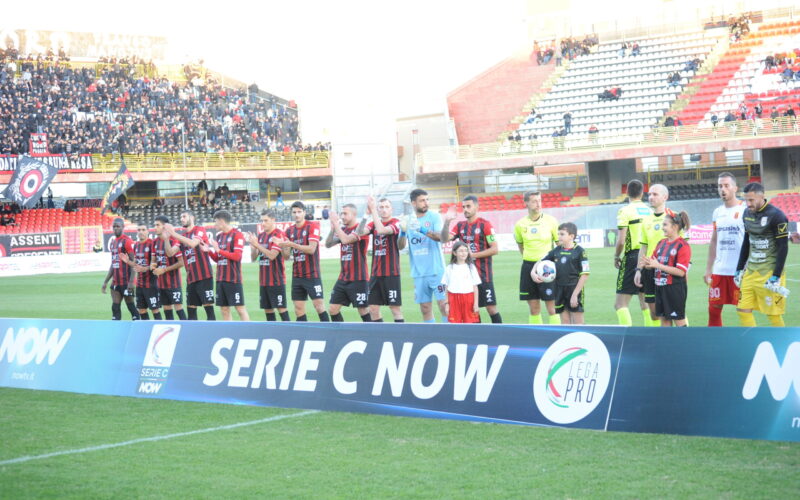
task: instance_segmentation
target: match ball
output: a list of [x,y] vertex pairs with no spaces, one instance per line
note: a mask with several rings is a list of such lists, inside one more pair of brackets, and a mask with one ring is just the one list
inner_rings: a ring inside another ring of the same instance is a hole
[[555,280],[556,276],[556,267],[554,262],[549,260],[539,260],[534,266],[531,272],[531,277],[537,276],[542,282],[546,283],[550,283]]

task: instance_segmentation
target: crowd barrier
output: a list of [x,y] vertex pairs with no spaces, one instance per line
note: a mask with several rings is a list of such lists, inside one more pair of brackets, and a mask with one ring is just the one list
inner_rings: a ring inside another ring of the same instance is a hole
[[7,387],[151,398],[313,409],[615,431],[646,432],[772,440],[800,441],[800,328],[716,328],[654,329],[590,326],[466,325],[316,323],[129,322],[35,319],[0,319],[0,385]]

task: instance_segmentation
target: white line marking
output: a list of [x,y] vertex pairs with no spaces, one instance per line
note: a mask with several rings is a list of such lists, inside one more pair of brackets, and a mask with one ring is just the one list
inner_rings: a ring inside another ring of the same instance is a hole
[[800,279],[796,279],[786,278],[786,281],[795,282],[800,282]]
[[621,362],[624,345],[625,336],[623,336],[621,343],[618,357],[617,366],[615,372],[614,380],[610,397],[609,405],[606,419],[604,427],[604,431],[608,431],[608,426],[613,403],[617,380]]
[[122,442],[106,444],[82,448],[54,452],[40,455],[30,456],[26,456],[0,461],[0,466],[10,465],[60,456],[92,452],[131,445],[146,442],[152,442],[206,433],[237,428],[282,420],[292,418],[296,418],[313,414],[318,413],[318,410],[311,410],[298,413],[280,415],[252,421],[238,423],[203,429],[157,436],[141,438]]

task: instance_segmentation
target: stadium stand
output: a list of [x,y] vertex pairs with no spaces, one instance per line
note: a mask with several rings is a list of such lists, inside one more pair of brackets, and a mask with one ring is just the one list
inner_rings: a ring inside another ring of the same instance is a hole
[[14,54],[5,53],[0,68],[0,154],[27,154],[29,133],[47,132],[50,153],[110,154],[118,148],[129,154],[156,153],[174,153],[182,151],[182,124],[186,124],[186,152],[287,152],[326,149],[325,145],[303,145],[299,139],[297,110],[291,106],[275,104],[245,89],[228,88],[210,77],[203,79],[195,78],[183,86],[164,77],[149,76],[142,71],[146,66],[118,62],[111,64],[96,62],[92,64],[28,57],[19,61]]
[[[639,55],[621,55],[621,42],[602,42],[595,53],[577,57],[536,109],[543,116],[529,124],[522,124],[518,130],[523,139],[539,139],[551,137],[565,126],[564,114],[568,112],[572,115],[570,136],[593,140],[589,130],[593,125],[600,137],[618,137],[643,136],[656,125],[695,73],[696,69],[687,69],[689,61],[702,62],[721,37],[698,31],[665,37],[655,37],[639,41]],[[603,99],[601,95],[616,88],[621,89],[620,94]],[[681,78],[671,87],[666,79],[677,72]]]
[[[710,127],[716,122],[723,122],[729,112],[737,120],[754,120],[758,118],[772,118],[773,107],[780,117],[790,108],[795,107],[800,103],[800,76],[795,74],[800,68],[796,63],[796,58],[800,53],[800,21],[786,21],[755,26],[752,32],[741,37],[740,41],[733,43],[706,80],[699,84],[688,105],[680,112],[679,117],[684,124],[699,124]],[[755,106],[760,102],[763,108],[762,116],[756,115]],[[758,128],[765,128],[772,123],[764,120]],[[783,77],[787,68],[792,72],[790,78]]]
[[43,208],[39,209],[30,209],[22,210],[16,217],[16,226],[0,226],[0,234],[19,234],[53,232],[60,231],[61,227],[78,226],[102,226],[104,230],[110,230],[113,219],[118,217],[112,214],[100,215],[99,209],[89,208],[81,208],[73,212],[67,212],[59,208]]
[[[174,225],[180,225],[180,215],[185,208],[181,199],[179,203],[172,203],[159,207],[155,207],[148,205],[140,205],[131,207],[127,215],[130,220],[137,224],[144,224],[150,227],[154,227],[155,217],[159,215],[166,215]],[[256,223],[260,221],[258,212],[252,203],[241,203],[233,205],[227,203],[218,208],[210,207],[196,207],[193,211],[199,224],[213,224],[213,213],[221,207],[230,212],[235,222],[240,223]],[[277,220],[290,220],[290,212],[288,208],[277,208]]]
[[782,210],[787,216],[790,222],[800,222],[800,193],[785,192],[787,193],[781,193],[770,199],[771,203]]
[[[477,197],[481,210],[491,211],[502,210],[517,210],[526,208],[523,198],[523,194],[515,194],[509,198],[503,195],[494,195]],[[561,206],[568,206],[563,203],[570,201],[571,197],[564,195],[560,192],[544,192],[542,195],[542,207],[549,208]],[[461,201],[457,203],[442,203],[440,206],[440,212],[445,213],[450,206],[455,206],[458,213],[463,210]]]

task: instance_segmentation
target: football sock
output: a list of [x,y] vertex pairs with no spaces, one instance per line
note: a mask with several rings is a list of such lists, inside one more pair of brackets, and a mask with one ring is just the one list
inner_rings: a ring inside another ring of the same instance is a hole
[[207,305],[203,307],[205,311],[207,316],[207,320],[210,321],[214,321],[216,320],[214,307],[213,305]]
[[536,314],[538,315],[529,315],[529,319],[528,323],[531,324],[543,324],[543,322],[541,314]]
[[297,322],[306,322],[307,320],[307,315],[305,314],[299,316],[297,316],[296,319]]
[[144,313],[140,312],[139,315],[141,320],[149,320],[149,314],[145,311]]
[[777,327],[784,327],[785,325],[782,315],[767,315],[768,321],[769,319],[770,326]]
[[186,315],[183,309],[179,309],[175,311],[177,315],[180,320],[187,320]]
[[126,306],[130,313],[133,320],[140,320],[139,315],[138,310],[137,310],[133,301],[129,302],[126,301]]
[[162,316],[160,311],[159,310],[155,310],[154,312],[153,310],[153,319],[156,320],[162,320]]
[[197,308],[191,307],[189,307],[187,312],[187,316],[188,320],[197,320],[198,318]]
[[641,311],[643,319],[643,325],[646,327],[650,327],[654,326],[651,319],[649,307],[645,309],[641,309]]
[[327,311],[322,311],[324,312],[318,313],[320,322],[329,322],[331,321]]
[[[404,318],[398,318],[393,320],[395,321],[393,322],[398,323],[405,323]],[[382,322],[383,320],[381,319],[380,321]]]
[[267,312],[265,313],[266,317],[266,320],[269,321],[276,321],[276,314],[273,312]]
[[372,320],[372,322],[384,322],[383,318],[378,318],[380,319]]
[[743,312],[737,311],[737,315],[739,316],[739,321],[741,326],[750,327],[756,326],[755,318],[752,312],[746,313],[748,312]]
[[709,305],[708,310],[709,318],[707,326],[712,327],[722,327],[722,307],[710,306]]
[[361,315],[362,322],[371,322],[371,317],[369,313],[365,313],[367,314]]
[[[341,313],[336,313],[338,314],[334,314],[330,315],[330,320],[334,322],[342,322],[344,321],[343,316]],[[320,320],[323,321],[321,317],[320,315]]]
[[121,304],[118,304],[112,303],[111,309],[112,311],[112,320],[121,320]]
[[494,323],[502,323],[502,319],[500,314],[499,312],[491,315],[490,316],[491,322]]
[[621,326],[632,326],[632,320],[631,316],[630,311],[627,307],[622,307],[624,308],[617,309],[616,312],[618,320],[618,324]]
[[164,311],[164,315],[166,320],[174,320],[173,310],[169,309],[165,309]]
[[279,312],[280,317],[282,321],[290,321],[290,317],[288,311],[283,311],[285,312]]
[[441,323],[448,323],[449,321],[447,316],[442,316],[441,321]]
[[555,325],[559,325],[561,324],[561,320],[559,315],[555,314],[554,315],[550,315],[548,318],[548,324]]

